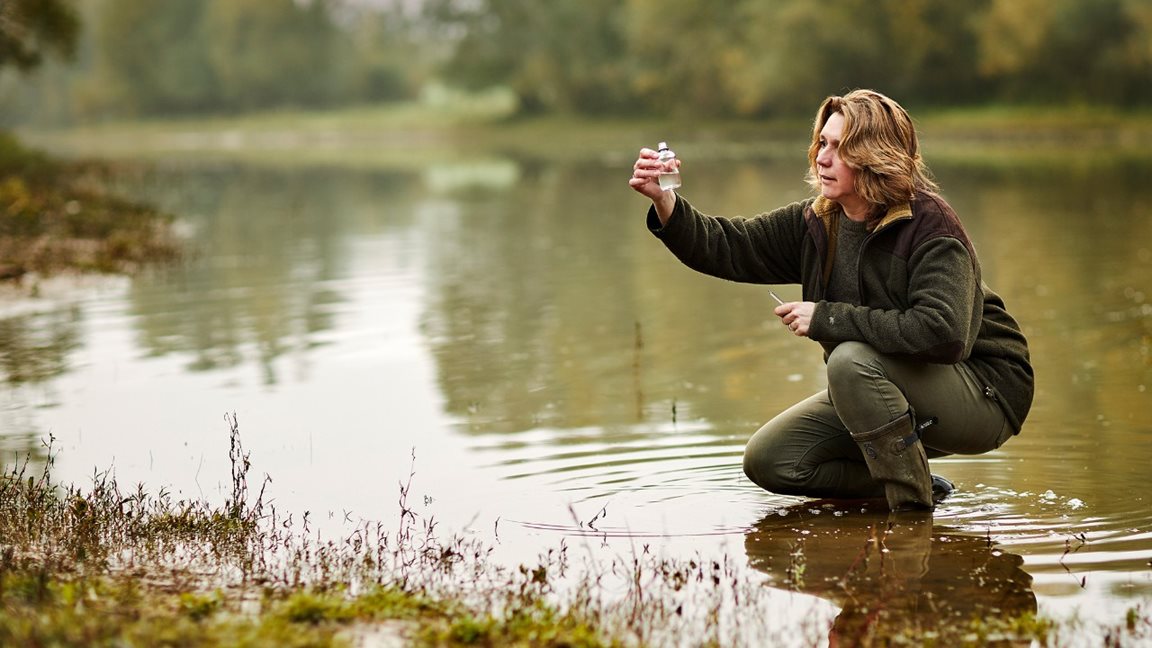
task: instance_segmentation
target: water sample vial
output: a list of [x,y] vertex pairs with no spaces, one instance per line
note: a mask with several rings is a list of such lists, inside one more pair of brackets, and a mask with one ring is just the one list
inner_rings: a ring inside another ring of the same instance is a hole
[[679,170],[675,165],[675,153],[670,150],[665,142],[660,142],[658,146],[658,159],[665,166],[658,179],[659,185],[663,191],[668,191],[681,187],[681,178]]

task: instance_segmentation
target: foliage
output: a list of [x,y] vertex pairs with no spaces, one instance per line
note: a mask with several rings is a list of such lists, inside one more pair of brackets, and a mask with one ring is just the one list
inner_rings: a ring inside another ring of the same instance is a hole
[[223,103],[243,109],[259,105],[324,105],[337,87],[340,79],[341,42],[322,2],[304,4],[289,0],[229,0],[208,3],[203,16],[202,28],[213,37],[208,41],[207,54],[218,83],[219,98]]
[[509,86],[521,97],[525,111],[532,112],[551,110],[588,113],[600,113],[624,108],[627,95],[617,91],[629,84],[623,17],[615,0],[537,3],[518,0],[490,0],[485,3],[460,3],[445,1],[430,3],[428,17],[448,34],[459,33],[454,58],[442,69],[445,77],[466,87]]
[[[1152,104],[1150,38],[1152,11],[1144,0],[977,0],[965,4],[936,0],[836,0],[826,3],[792,0],[709,3],[696,0],[630,0],[625,3],[585,3],[563,0],[541,7],[529,0],[438,1],[431,19],[454,26],[459,38],[446,70],[459,81],[508,84],[538,108],[600,113],[627,109],[652,113],[727,116],[807,113],[824,95],[855,87],[875,87],[908,101],[923,104],[983,103],[998,100],[1062,102],[1068,100],[1130,106]],[[598,102],[574,102],[570,96],[583,84],[577,70],[593,66],[602,72],[588,80],[598,84]]]
[[100,84],[107,84],[106,93],[119,94],[118,98],[102,98],[106,102],[122,101],[124,110],[131,112],[196,111],[210,108],[215,102],[215,74],[207,53],[201,45],[205,32],[201,22],[204,3],[199,0],[171,0],[164,3],[166,10],[162,12],[155,11],[156,3],[146,0],[115,0],[105,4],[97,22],[92,25],[99,52],[99,69],[106,70],[100,77]]
[[94,38],[99,54],[95,72],[102,82],[88,87],[89,93],[106,93],[94,103],[117,106],[136,114],[225,111],[289,105],[323,106],[339,93],[345,78],[343,61],[355,59],[345,49],[324,2],[304,4],[288,0],[176,0],[159,5],[149,0],[105,0],[97,13]]
[[79,21],[69,0],[2,0],[0,4],[0,69],[10,64],[25,71],[40,64],[45,53],[52,51],[66,56],[72,53],[79,30]]
[[[836,0],[820,4],[804,0],[708,2],[701,0],[426,0],[422,2],[339,0],[77,0],[86,24],[79,60],[71,70],[49,68],[35,90],[0,100],[8,119],[68,113],[74,118],[232,113],[266,109],[331,107],[415,98],[440,79],[471,90],[503,86],[516,94],[524,114],[552,113],[746,117],[807,114],[825,95],[856,87],[874,87],[917,105],[1078,103],[1128,108],[1152,106],[1152,4],[1144,0]],[[13,0],[4,6],[62,7],[61,0],[42,4]],[[67,27],[45,32],[67,37]],[[10,77],[0,87],[16,87]]]
[[432,64],[418,26],[402,10],[372,9],[338,0],[172,0],[160,3],[149,0],[75,0],[84,23],[77,60],[71,68],[50,66],[35,80],[0,79],[0,122],[17,123],[47,118],[91,118],[234,113],[271,108],[313,108],[414,97]]
[[980,57],[976,63],[979,70],[996,81],[1003,96],[1012,99],[1052,102],[1068,101],[1117,105],[1148,105],[1151,99],[1148,80],[1152,72],[1152,7],[1146,0],[1047,0],[994,0],[979,24]]
[[106,272],[129,272],[148,262],[174,259],[178,254],[178,247],[168,234],[169,217],[149,207],[121,199],[104,191],[102,176],[109,170],[102,165],[77,163],[68,165],[54,162],[35,152],[26,150],[7,134],[0,133],[0,280],[18,279],[28,272],[50,275],[67,269]]

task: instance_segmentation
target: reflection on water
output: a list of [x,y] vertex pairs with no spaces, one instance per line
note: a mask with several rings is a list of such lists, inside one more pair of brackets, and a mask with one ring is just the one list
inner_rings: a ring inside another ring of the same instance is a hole
[[47,450],[42,438],[43,432],[36,423],[32,408],[51,405],[55,398],[50,380],[68,371],[72,353],[81,346],[80,322],[82,314],[79,308],[66,306],[61,308],[49,308],[0,318],[0,385],[0,414],[4,422],[0,432],[0,468],[6,467],[13,457],[27,457],[39,466],[47,459]]
[[181,210],[196,226],[195,251],[202,259],[166,276],[166,289],[158,292],[152,283],[137,283],[133,296],[133,314],[138,317],[141,346],[152,355],[178,354],[186,357],[189,371],[205,371],[236,366],[246,361],[258,364],[266,385],[280,381],[275,361],[286,355],[299,354],[318,343],[319,334],[331,328],[331,310],[342,298],[330,286],[331,280],[341,275],[343,243],[359,220],[373,217],[375,196],[398,185],[400,180],[343,173],[337,181],[317,169],[308,183],[297,182],[283,173],[256,169],[212,168],[180,180],[178,187],[152,187],[153,192],[175,191],[177,204],[190,206]]
[[31,383],[42,383],[66,371],[69,354],[80,346],[79,325],[81,314],[74,306],[59,309],[4,318],[0,316],[0,381],[12,385]]
[[867,506],[810,502],[767,513],[746,536],[745,547],[751,567],[767,574],[772,586],[819,596],[841,607],[828,636],[831,645],[871,645],[871,641],[892,636],[913,627],[948,644],[969,632],[969,624],[973,619],[1012,618],[1037,611],[1037,602],[1021,556],[1003,550],[990,537],[971,534],[943,525],[934,525],[931,513],[894,515],[869,510]]
[[[626,187],[631,145],[603,161],[484,159],[402,170],[168,161],[121,187],[179,215],[195,249],[187,263],[138,277],[119,291],[85,297],[69,307],[0,320],[4,447],[32,447],[51,433],[61,440],[59,467],[75,480],[112,465],[124,481],[142,480],[194,496],[213,497],[227,473],[225,412],[236,411],[255,465],[272,475],[281,507],[391,519],[396,480],[415,462],[416,485],[425,487],[427,511],[446,524],[485,533],[499,528],[500,542],[518,555],[560,536],[691,539],[689,550],[708,552],[747,531],[749,560],[787,585],[788,555],[772,538],[799,539],[795,531],[767,533],[766,523],[832,525],[804,528],[822,543],[845,541],[856,556],[866,544],[866,516],[773,516],[796,500],[763,494],[741,475],[739,456],[747,437],[773,414],[825,386],[820,348],[781,331],[762,288],[719,282],[684,269],[643,227],[644,202]],[[936,528],[904,526],[884,536],[891,547],[914,547],[929,532],[930,570],[906,582],[931,592],[940,573],[964,589],[963,560],[1009,578],[1011,555],[1021,556],[1040,602],[1124,601],[1152,594],[1152,525],[1144,467],[1152,442],[1148,387],[1152,385],[1152,220],[1146,217],[1152,159],[1085,159],[1075,165],[1034,160],[1000,165],[937,161],[933,168],[980,250],[985,279],[1003,296],[1030,338],[1038,379],[1037,401],[1023,433],[992,454],[934,461],[960,488],[936,513]],[[747,214],[804,196],[802,144],[793,158],[748,160],[699,158],[685,173],[684,195],[716,214]],[[861,588],[885,586],[880,553],[855,573],[806,538],[806,586],[823,586],[825,574]]]

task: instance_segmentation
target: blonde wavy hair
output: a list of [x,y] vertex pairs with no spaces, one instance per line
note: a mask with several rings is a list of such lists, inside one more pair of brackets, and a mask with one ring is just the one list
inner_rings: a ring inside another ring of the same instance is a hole
[[831,96],[824,100],[816,114],[808,155],[810,166],[805,180],[819,193],[820,187],[816,159],[819,152],[820,133],[831,116],[837,112],[843,115],[844,127],[839,146],[839,155],[844,162],[856,171],[855,192],[872,206],[873,216],[882,213],[886,208],[910,201],[916,191],[937,192],[938,188],[920,155],[917,135],[911,118],[905,109],[889,97],[871,90],[859,89],[842,96]]

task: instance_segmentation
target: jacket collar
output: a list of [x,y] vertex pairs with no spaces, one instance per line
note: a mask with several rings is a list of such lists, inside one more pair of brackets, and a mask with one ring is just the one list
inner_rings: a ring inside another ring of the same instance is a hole
[[[839,204],[820,196],[814,200],[812,206],[813,212],[822,224],[825,232],[830,234],[840,210]],[[891,206],[872,229],[873,232],[881,230],[898,221],[909,219],[913,216],[910,203],[906,202]]]
[[[839,223],[838,216],[841,210],[838,204],[821,196],[817,196],[811,205],[811,214],[815,217],[807,219],[809,228],[817,247],[818,252],[823,258],[823,279],[822,290],[826,292],[837,248]],[[890,207],[872,229],[869,237],[897,222],[913,219],[911,204],[906,202]]]
[[913,217],[911,206],[909,202],[903,202],[889,208],[886,213],[880,220],[875,227],[873,231],[878,231],[887,227],[893,223],[898,221],[910,219]]

